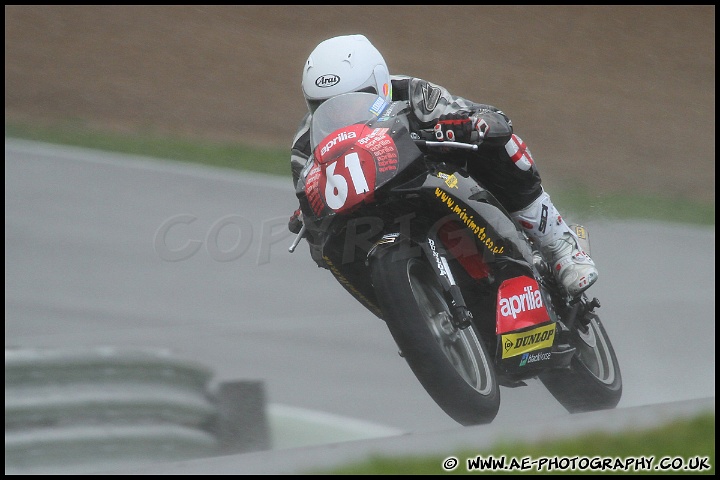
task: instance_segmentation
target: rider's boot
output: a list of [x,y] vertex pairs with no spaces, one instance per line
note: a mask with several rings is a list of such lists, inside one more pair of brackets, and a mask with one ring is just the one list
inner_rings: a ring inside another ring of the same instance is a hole
[[593,285],[598,280],[598,272],[592,259],[580,246],[577,235],[564,221],[551,201],[549,195],[544,191],[539,197],[524,209],[512,213],[513,218],[524,228],[526,232],[536,243],[545,256],[553,271],[557,280],[571,297],[576,297]]

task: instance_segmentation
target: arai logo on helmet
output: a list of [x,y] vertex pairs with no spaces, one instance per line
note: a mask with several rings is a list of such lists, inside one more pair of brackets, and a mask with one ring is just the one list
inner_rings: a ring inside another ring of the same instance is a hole
[[339,75],[331,74],[326,74],[317,78],[315,82],[316,86],[323,88],[331,87],[339,83],[340,79]]

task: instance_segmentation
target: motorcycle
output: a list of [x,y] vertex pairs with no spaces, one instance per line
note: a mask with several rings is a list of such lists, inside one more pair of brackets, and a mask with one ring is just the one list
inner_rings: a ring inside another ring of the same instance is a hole
[[[310,132],[312,155],[300,174],[295,191],[302,210],[302,228],[288,250],[294,251],[304,237],[317,264],[329,270],[350,295],[385,322],[403,357],[422,386],[443,411],[461,425],[492,423],[500,408],[500,387],[520,387],[537,378],[569,413],[616,408],[622,393],[621,371],[611,341],[598,315],[599,301],[584,294],[571,300],[557,284],[542,253],[495,197],[464,169],[467,153],[478,149],[478,143],[434,142],[432,132],[410,133],[408,101],[387,102],[372,93],[349,93],[326,100],[314,113]],[[573,226],[585,249],[589,253],[588,231],[578,224]]]

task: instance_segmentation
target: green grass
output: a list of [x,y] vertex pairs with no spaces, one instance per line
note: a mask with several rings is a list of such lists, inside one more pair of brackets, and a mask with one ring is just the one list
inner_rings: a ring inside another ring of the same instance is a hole
[[101,150],[202,164],[219,167],[238,169],[290,177],[289,149],[277,149],[259,148],[238,144],[207,142],[147,134],[123,135],[72,127],[34,127],[18,124],[5,124],[5,137],[76,146]]
[[[136,135],[122,135],[90,130],[85,128],[69,126],[55,127],[36,127],[20,124],[10,124],[6,121],[5,136],[15,138],[78,146],[102,150],[196,163],[290,177],[289,148],[267,149],[238,144],[206,142],[148,134]],[[715,205],[678,199],[631,195],[593,193],[590,187],[564,191],[553,189],[553,199],[562,212],[570,213],[573,219],[580,221],[587,219],[624,219],[639,218],[700,225],[715,225]]]
[[[375,456],[364,462],[333,469],[306,472],[310,474],[332,474],[353,475],[357,474],[418,475],[492,473],[468,467],[468,459],[482,458],[486,460],[490,457],[498,461],[504,455],[507,462],[515,458],[518,463],[525,457],[528,463],[545,459],[585,459],[597,459],[601,457],[614,466],[617,458],[623,463],[631,457],[648,459],[654,457],[651,470],[642,467],[640,463],[627,469],[577,470],[556,468],[550,470],[546,462],[541,469],[535,468],[496,471],[492,474],[550,473],[555,474],[575,474],[579,473],[600,474],[614,473],[619,474],[686,474],[699,473],[715,475],[715,416],[713,412],[696,416],[687,420],[674,421],[658,428],[627,432],[622,434],[592,433],[564,440],[539,443],[499,443],[492,449],[480,451],[468,449],[452,455],[459,461],[457,467],[450,472],[441,468],[447,456],[400,457]],[[682,458],[681,462],[688,466],[691,459],[696,463],[698,458],[706,457],[704,465],[709,465],[710,469],[685,471],[654,469],[661,466],[661,460]]]
[[559,209],[574,218],[589,219],[623,219],[638,218],[666,222],[674,222],[701,225],[715,225],[715,204],[704,204],[683,199],[671,199],[648,196],[616,194],[591,194],[586,190],[576,190],[553,191],[552,196]]

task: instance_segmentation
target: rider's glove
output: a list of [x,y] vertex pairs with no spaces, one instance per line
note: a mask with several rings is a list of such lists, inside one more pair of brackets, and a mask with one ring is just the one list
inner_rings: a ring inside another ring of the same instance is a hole
[[303,224],[302,217],[302,211],[298,208],[291,216],[288,224],[288,228],[292,233],[297,234],[299,233],[301,229]]
[[437,123],[434,127],[434,134],[437,141],[464,142],[462,143],[478,142],[483,139],[488,126],[483,120],[464,111],[454,113],[446,114],[439,117]]

